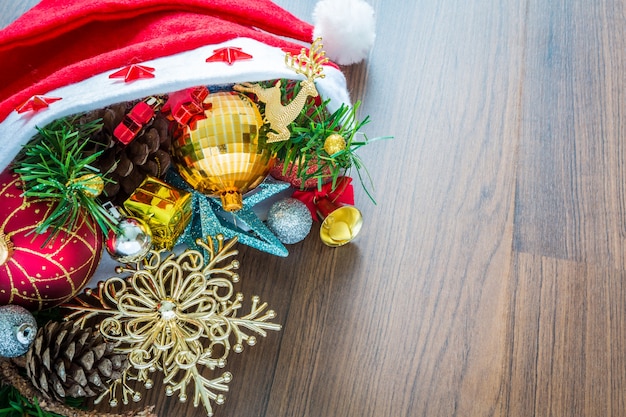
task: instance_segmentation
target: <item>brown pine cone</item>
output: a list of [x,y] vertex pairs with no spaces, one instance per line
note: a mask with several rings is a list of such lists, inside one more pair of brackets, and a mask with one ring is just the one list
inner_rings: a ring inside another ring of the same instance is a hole
[[40,392],[35,388],[31,382],[23,378],[17,367],[24,368],[23,364],[17,364],[24,356],[11,360],[0,357],[0,386],[7,384],[16,388],[22,396],[32,403],[36,401],[41,409],[55,415],[74,417],[158,417],[154,412],[154,406],[145,406],[144,408],[133,411],[126,412],[122,414],[92,411],[72,408],[61,402],[55,400],[47,399],[42,401]]
[[96,111],[91,112],[84,116],[86,120],[101,118],[103,123],[103,129],[90,137],[93,147],[92,152],[103,150],[103,154],[95,161],[94,166],[107,175],[112,181],[105,186],[103,199],[110,201],[119,206],[128,198],[148,175],[159,178],[163,177],[171,165],[170,148],[171,143],[170,122],[158,111],[153,121],[147,124],[134,140],[127,145],[122,144],[113,136],[113,132],[116,127],[137,102],[133,102],[121,103]]
[[83,329],[71,322],[62,323],[50,321],[43,327],[39,329],[36,339],[26,356],[26,369],[28,377],[36,388],[48,399],[53,398],[61,401],[66,397],[93,397],[107,390],[111,383],[121,377],[128,364],[126,355],[116,353],[114,349],[117,344],[106,341],[98,331],[90,328]]

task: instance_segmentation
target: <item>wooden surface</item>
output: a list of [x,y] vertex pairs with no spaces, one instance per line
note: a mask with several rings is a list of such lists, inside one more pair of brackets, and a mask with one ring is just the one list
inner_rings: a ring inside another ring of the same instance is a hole
[[[259,295],[277,311],[282,328],[228,362],[234,377],[226,403],[215,411],[217,416],[315,417],[328,416],[617,416],[626,415],[626,257],[626,159],[624,107],[626,96],[626,0],[535,0],[369,0],[377,12],[377,43],[366,63],[345,69],[354,101],[363,100],[362,114],[373,117],[366,130],[369,136],[395,135],[392,142],[371,144],[360,153],[375,180],[377,205],[371,204],[360,187],[356,200],[366,224],[357,240],[345,248],[325,248],[313,232],[303,243],[290,247],[290,256],[283,260],[242,247],[242,293]],[[152,390],[145,401],[156,401],[160,415],[203,416],[202,412]],[[23,0],[0,0],[0,23],[7,24],[35,2]],[[315,1],[276,0],[299,17],[309,20]]]

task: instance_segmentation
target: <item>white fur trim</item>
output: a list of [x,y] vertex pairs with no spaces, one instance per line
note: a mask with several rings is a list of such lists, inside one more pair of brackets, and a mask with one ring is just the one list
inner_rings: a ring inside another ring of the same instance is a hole
[[374,8],[363,0],[322,0],[317,3],[313,13],[314,30],[313,34],[314,40],[321,36],[327,56],[333,61],[341,65],[348,65],[359,62],[366,58],[374,44],[375,38],[375,27]]
[[[112,104],[141,98],[157,94],[164,94],[199,85],[215,85],[242,82],[255,82],[279,78],[302,79],[284,64],[285,53],[280,49],[248,38],[239,38],[219,44],[207,46],[139,64],[155,68],[155,78],[138,80],[126,83],[121,79],[110,79],[109,76],[114,70],[94,76],[83,81],[47,92],[41,95],[51,97],[59,97],[63,99],[50,104],[47,109],[19,114],[15,111],[11,112],[0,125],[0,167],[4,168],[10,163],[20,150],[36,133],[36,127],[42,127],[59,118],[87,111],[105,107]],[[350,100],[343,73],[334,67],[327,66],[323,69],[326,77],[315,81],[319,91],[325,99],[331,99],[330,111],[335,111],[342,103],[350,105]],[[215,50],[226,46],[239,47],[245,52],[252,55],[253,59],[236,61],[231,65],[221,62],[205,62],[206,58],[212,55]]]

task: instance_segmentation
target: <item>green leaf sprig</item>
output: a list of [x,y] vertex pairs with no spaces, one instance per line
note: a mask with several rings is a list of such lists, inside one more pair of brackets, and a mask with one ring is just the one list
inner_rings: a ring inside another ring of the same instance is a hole
[[[291,138],[287,141],[266,144],[269,149],[284,163],[283,175],[294,173],[303,183],[313,178],[317,179],[318,189],[321,189],[322,185],[330,180],[334,189],[339,176],[348,175],[350,169],[355,167],[360,181],[365,191],[372,201],[375,201],[366,183],[373,188],[373,182],[363,162],[355,152],[360,148],[376,140],[390,138],[386,137],[370,139],[360,131],[370,120],[369,115],[359,122],[357,115],[361,102],[357,101],[352,107],[342,104],[335,112],[331,113],[326,109],[330,100],[326,100],[319,106],[313,106],[309,103],[290,127],[291,133]],[[329,155],[325,148],[325,142],[328,137],[334,134],[340,135],[345,141],[345,148]],[[365,171],[365,177],[361,171]]]
[[42,128],[37,128],[38,133],[28,145],[24,147],[14,166],[14,171],[19,174],[23,182],[23,195],[30,198],[38,198],[54,200],[56,205],[50,214],[37,225],[35,232],[40,234],[52,229],[47,241],[54,238],[62,228],[73,230],[84,210],[91,215],[103,232],[116,228],[116,221],[100,204],[96,197],[101,192],[99,188],[106,180],[98,170],[90,165],[102,152],[88,154],[82,151],[88,143],[89,136],[101,129],[102,125],[99,120],[82,123],[78,122],[79,116],[74,117],[60,119]]
[[[65,417],[56,413],[48,411],[42,408],[36,398],[32,401],[20,393],[18,389],[11,385],[7,384],[0,388],[0,417],[23,417],[27,416],[48,417]],[[67,398],[67,407],[82,408],[84,400],[80,399]]]

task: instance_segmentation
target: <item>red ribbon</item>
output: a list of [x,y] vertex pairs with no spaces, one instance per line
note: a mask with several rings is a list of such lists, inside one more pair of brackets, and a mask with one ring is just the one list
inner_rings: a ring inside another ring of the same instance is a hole
[[319,221],[318,214],[314,203],[321,199],[326,198],[332,202],[350,205],[354,205],[354,192],[350,177],[344,176],[338,178],[335,185],[335,188],[332,187],[332,182],[322,186],[321,191],[317,188],[311,190],[297,191],[293,193],[292,197],[302,201],[307,207],[311,213],[313,219]]

